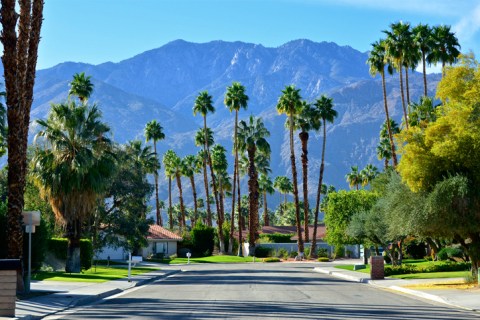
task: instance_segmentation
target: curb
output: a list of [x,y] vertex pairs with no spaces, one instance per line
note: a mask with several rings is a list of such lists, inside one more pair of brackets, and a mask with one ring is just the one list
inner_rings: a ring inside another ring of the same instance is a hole
[[343,279],[348,281],[355,282],[363,283],[367,283],[371,280],[370,279],[369,277],[365,278],[360,278],[356,276],[352,276],[345,273],[346,272],[338,271],[331,271],[323,269],[319,267],[315,267],[314,270],[316,272],[329,275],[334,277]]

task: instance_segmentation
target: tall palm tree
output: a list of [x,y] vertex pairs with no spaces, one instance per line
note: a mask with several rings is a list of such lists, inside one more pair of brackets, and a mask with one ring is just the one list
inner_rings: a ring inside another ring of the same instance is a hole
[[69,96],[76,96],[80,100],[81,104],[86,104],[88,99],[91,95],[93,91],[93,85],[91,82],[91,76],[85,76],[84,72],[80,73],[76,73],[73,77],[73,79],[70,83]]
[[193,199],[194,206],[193,217],[191,217],[192,226],[194,226],[198,218],[197,194],[196,190],[195,181],[195,174],[200,173],[202,167],[203,161],[198,157],[194,155],[187,155],[181,160],[184,164],[182,174],[190,179],[192,189]]
[[409,114],[409,122],[411,126],[426,126],[430,122],[435,121],[437,116],[435,112],[436,107],[433,102],[433,98],[425,96],[421,98],[419,103],[415,103],[411,104],[411,111]]
[[[227,93],[226,91],[224,102],[230,112],[235,111],[234,134],[233,142],[234,146],[234,166],[233,181],[232,204],[232,220],[230,234],[230,239],[229,244],[228,253],[232,253],[233,247],[234,222],[235,202],[235,195],[238,176],[238,148],[237,143],[238,121],[238,111],[242,108],[247,110],[248,97],[245,93],[245,87],[238,82],[233,82],[231,86],[227,87]],[[240,213],[241,200],[239,187],[237,191],[238,195],[238,209]]]
[[[367,62],[370,66],[370,73],[374,76],[379,73],[380,73],[382,80],[382,84],[384,103],[384,107],[387,125],[391,124],[390,123],[390,119],[388,107],[387,103],[387,99],[385,77],[385,68],[387,65],[387,69],[391,74],[392,68],[387,59],[386,49],[386,45],[385,40],[380,40],[372,44],[372,50],[369,55]],[[388,127],[388,134],[393,162],[393,167],[396,168],[397,164],[397,159],[393,137],[393,135],[390,127]]]
[[73,100],[66,103],[53,105],[47,120],[37,120],[41,129],[34,140],[42,139],[44,143],[36,149],[32,164],[32,173],[35,183],[48,199],[58,222],[66,225],[66,235],[68,239],[68,246],[66,272],[80,272],[80,240],[82,224],[93,212],[99,196],[106,190],[115,167],[112,155],[112,144],[108,137],[109,127],[101,121],[101,111],[95,106],[89,106],[85,104],[77,105]]
[[164,167],[165,175],[168,180],[168,199],[169,205],[168,204],[169,230],[173,230],[174,224],[173,219],[172,192],[172,181],[175,177],[175,173],[174,166],[171,162],[172,159],[171,154],[169,151],[173,152],[172,150],[168,150],[163,156],[162,162]]
[[258,174],[255,163],[255,155],[258,153],[263,154],[269,157],[270,153],[270,146],[266,139],[271,135],[261,119],[250,116],[248,123],[242,120],[239,124],[238,139],[238,147],[243,152],[247,152],[249,161],[249,166],[248,173],[249,179],[248,183],[249,193],[249,254],[254,256],[255,250],[255,243],[258,238],[258,232],[257,228],[258,222],[258,209],[259,197]]
[[326,129],[327,123],[332,123],[338,114],[334,107],[333,103],[333,99],[326,96],[327,95],[323,95],[315,101],[316,112],[322,121],[323,131],[322,156],[321,161],[318,186],[317,193],[315,210],[314,215],[314,223],[313,234],[310,253],[310,257],[316,257],[317,233],[318,219],[320,208],[321,187],[323,184],[324,169],[326,144],[326,137],[327,133]]
[[[314,130],[319,130],[321,125],[321,119],[319,113],[315,108],[305,101],[301,101],[300,110],[294,117],[294,130],[299,130],[299,136],[302,147],[302,153],[301,157],[302,161],[303,187],[304,218],[305,242],[309,242],[309,233],[308,222],[310,221],[309,216],[310,211],[308,197],[308,147],[309,131]],[[286,126],[289,127],[289,121],[287,120]]]
[[432,32],[432,28],[427,24],[419,24],[413,28],[412,32],[414,36],[414,40],[418,47],[420,51],[421,55],[423,72],[424,92],[424,96],[427,96],[427,88],[426,65],[427,62],[426,57],[431,51],[434,44],[433,39]]
[[[213,131],[207,127],[206,130],[203,128],[201,128],[196,132],[194,141],[196,146],[202,146],[203,149],[197,153],[197,157],[202,160],[203,166],[203,171],[205,191],[205,199],[210,195],[209,191],[208,178],[208,168],[207,170],[208,158],[207,153],[205,149],[205,144],[209,145],[213,145],[214,141],[213,135]],[[210,203],[206,200],[207,210],[207,225],[211,227],[212,225],[212,217]]]
[[[206,153],[207,158],[206,160],[210,168],[211,179],[213,184],[213,193],[217,211],[218,212],[220,211],[219,204],[218,196],[218,192],[216,189],[216,180],[212,165],[210,150],[207,137],[207,125],[206,118],[207,114],[215,112],[215,109],[213,105],[212,98],[207,91],[201,91],[197,97],[194,104],[193,110],[194,116],[198,113],[202,114],[204,125],[205,141],[204,149]],[[223,243],[218,243],[220,244],[219,253],[222,254],[224,253]]]
[[294,148],[294,117],[300,112],[301,102],[300,89],[297,89],[292,85],[285,87],[279,99],[276,107],[279,114],[286,114],[289,120],[290,155],[292,171],[294,201],[297,226],[298,244],[298,255],[299,259],[303,259],[304,253],[304,246],[301,229],[300,208],[298,192],[296,163]]
[[[212,168],[214,172],[216,177],[221,176],[226,172],[228,167],[228,163],[226,157],[226,149],[222,146],[217,144],[212,147],[212,158],[211,156],[212,164]],[[217,214],[217,220],[218,232],[219,244],[220,248],[224,247],[223,227],[224,217],[223,189],[222,181],[223,183],[223,179],[217,179],[217,181],[212,181],[212,183],[218,183],[218,185],[213,187],[216,190],[220,190],[219,195],[219,204]]]
[[407,106],[411,105],[410,104],[410,100],[409,79],[409,68],[413,73],[417,67],[421,59],[421,54],[418,46],[414,39],[414,35],[411,31],[408,35],[409,39],[406,40],[406,45],[404,49],[404,55],[403,66],[405,70],[405,82],[406,90]]
[[[157,150],[157,141],[163,140],[166,137],[163,131],[163,127],[156,120],[152,120],[145,125],[144,134],[147,142],[151,140],[153,141],[154,151],[158,164],[159,160]],[[156,221],[158,225],[162,226],[163,224],[159,206],[159,196],[158,175],[158,171],[161,167],[159,166],[154,172],[155,191],[156,205]]]
[[447,63],[451,65],[456,62],[458,57],[460,53],[459,49],[461,48],[455,34],[451,31],[451,27],[446,25],[442,25],[438,26],[434,26],[432,31],[433,37],[433,44],[432,49],[430,53],[427,57],[427,62],[437,64],[435,63],[442,62],[442,78],[445,74],[445,66]]
[[[383,31],[387,36],[386,43],[387,55],[392,59],[394,67],[396,68],[399,73],[400,86],[402,102],[402,106],[405,119],[407,122],[407,112],[404,93],[403,78],[403,67],[405,63],[405,53],[407,49],[411,42],[411,32],[409,23],[397,22],[399,23],[392,23],[390,26],[390,31],[387,30]],[[407,130],[408,128],[408,122],[407,124]]]
[[377,176],[379,173],[377,168],[371,164],[367,164],[365,168],[360,171],[360,177],[362,186],[364,187],[371,183]]
[[345,177],[347,181],[349,184],[350,188],[355,187],[357,191],[359,188],[359,186],[362,182],[362,178],[357,166],[352,166],[351,168],[351,172],[346,175]]
[[283,213],[283,209],[285,209],[287,205],[287,200],[286,195],[293,192],[293,186],[290,179],[288,177],[284,176],[277,176],[274,181],[274,188],[282,194],[283,194],[283,208],[282,206],[280,207],[281,211],[281,216]]
[[180,213],[179,211],[180,216],[179,225],[181,231],[186,227],[185,210],[183,198],[183,190],[181,181],[182,173],[184,170],[182,161],[180,157],[172,150],[168,150],[165,154],[163,160],[165,166],[165,170],[168,170],[170,176],[176,179],[178,191],[179,191],[179,207]]
[[269,226],[270,224],[268,211],[267,198],[267,194],[273,194],[275,190],[273,186],[273,183],[269,176],[265,174],[260,174],[258,182],[259,182],[259,191],[262,192],[263,196],[263,200],[264,208],[263,216],[264,226]]

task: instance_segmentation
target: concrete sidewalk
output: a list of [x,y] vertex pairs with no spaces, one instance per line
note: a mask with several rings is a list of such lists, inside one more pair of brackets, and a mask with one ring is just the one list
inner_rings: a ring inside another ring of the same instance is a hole
[[315,267],[314,271],[321,273],[326,274],[349,281],[364,283],[380,288],[412,295],[420,298],[442,303],[457,307],[475,311],[480,311],[480,289],[457,289],[451,288],[441,289],[417,286],[430,283],[457,283],[464,280],[461,278],[430,279],[413,279],[409,280],[390,278],[386,278],[383,280],[371,280],[369,274],[365,273],[340,269],[330,266],[323,266],[319,267]]
[[32,281],[30,289],[34,292],[50,292],[52,293],[25,300],[17,300],[15,313],[17,319],[39,319],[73,307],[88,304],[131,288],[145,284],[174,274],[180,272],[180,269],[162,269],[139,275],[132,276],[130,283],[127,278],[100,283],[76,282],[44,281]]

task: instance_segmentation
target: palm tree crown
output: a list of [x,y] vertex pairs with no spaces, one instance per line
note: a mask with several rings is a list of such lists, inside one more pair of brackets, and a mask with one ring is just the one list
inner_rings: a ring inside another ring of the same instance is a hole
[[77,96],[82,104],[87,102],[88,99],[91,95],[93,91],[93,85],[90,80],[92,76],[85,76],[84,72],[80,73],[76,73],[73,77],[73,79],[70,83],[69,96]]

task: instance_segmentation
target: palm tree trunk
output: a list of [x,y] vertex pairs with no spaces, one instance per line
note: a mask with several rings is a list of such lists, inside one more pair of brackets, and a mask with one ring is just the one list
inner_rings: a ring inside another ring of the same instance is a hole
[[240,182],[240,178],[238,164],[238,157],[237,159],[237,205],[238,225],[239,232],[238,237],[238,246],[239,244],[238,252],[238,256],[243,256],[243,239],[242,234],[243,226],[242,222],[241,205],[241,197]]
[[248,149],[249,166],[248,171],[249,179],[248,183],[249,189],[249,255],[254,257],[255,251],[255,244],[258,237],[257,222],[259,193],[258,192],[258,182],[254,159],[255,155],[255,148]]
[[193,196],[194,206],[194,218],[192,222],[192,227],[193,227],[198,219],[198,214],[197,195],[195,183],[194,176],[193,174],[190,178],[190,182],[191,182]]
[[385,172],[389,166],[389,161],[387,157],[385,157],[384,162],[384,166]]
[[290,122],[290,141],[291,163],[292,169],[293,187],[295,210],[298,240],[298,255],[299,259],[303,259],[304,251],[304,245],[302,237],[301,227],[300,210],[298,193],[297,176],[294,147],[293,122],[293,116],[291,115],[289,116]]
[[[158,183],[158,170],[155,170],[154,175],[155,188],[156,206],[156,219],[157,225],[162,226],[163,226],[162,220],[160,212],[159,198]],[[157,152],[156,141],[154,141],[154,150],[156,161],[158,161],[158,156]]]
[[299,136],[301,141],[302,149],[302,153],[301,157],[302,161],[303,185],[304,207],[304,222],[305,242],[309,242],[309,227],[308,229],[309,221],[309,212],[308,189],[308,146],[309,132],[300,132]]
[[406,88],[407,100],[408,112],[410,112],[410,101],[409,86],[409,82],[408,67],[405,67],[405,72]]
[[426,69],[426,65],[425,50],[422,50],[422,54],[423,72],[424,90],[424,96],[427,97],[427,84]]
[[177,185],[179,192],[180,212],[180,219],[179,223],[180,231],[182,232],[186,226],[186,222],[184,205],[183,198],[183,193],[181,181],[181,177],[178,173],[176,176]]
[[238,174],[237,170],[238,166],[238,154],[237,141],[238,119],[238,110],[235,110],[235,114],[234,135],[234,171],[233,178],[232,199],[231,222],[230,234],[230,238],[228,250],[228,253],[231,254],[233,250],[233,246],[234,236],[233,237],[234,229],[234,225],[235,201],[236,183]]
[[317,258],[317,252],[316,248],[317,242],[317,237],[318,219],[320,207],[321,191],[322,186],[323,182],[324,168],[324,164],[326,144],[326,120],[327,119],[323,118],[323,134],[322,153],[320,170],[316,201],[315,213],[314,218],[314,226],[311,246],[310,253],[310,258]]
[[81,221],[78,219],[74,219],[76,220],[67,222],[66,230],[66,234],[68,241],[67,257],[66,261],[65,272],[70,273],[81,273],[80,252],[81,225]]
[[270,225],[269,220],[268,210],[267,201],[267,192],[265,191],[263,191],[264,209],[264,226],[268,226]]
[[208,181],[207,170],[206,160],[204,154],[203,165],[204,184],[205,188],[205,199],[207,211],[207,224],[210,228],[212,225],[212,217],[211,213],[210,202],[208,201],[209,193]]
[[171,183],[172,185],[171,177],[169,177],[168,179],[168,183],[169,201],[169,210],[168,208],[169,214],[169,226],[170,230],[173,230],[173,222],[172,205],[172,188]]
[[400,89],[401,93],[402,105],[404,115],[405,123],[406,128],[408,129],[408,116],[405,103],[404,91],[403,80],[403,73],[401,63],[400,66],[399,71]]
[[387,100],[386,88],[385,77],[384,72],[381,73],[382,77],[382,83],[383,93],[384,103],[386,118],[387,127],[389,138],[391,148],[393,163],[393,168],[395,169],[397,165],[397,158],[395,149],[395,145],[393,140],[393,136],[390,124],[390,120],[388,107]]

